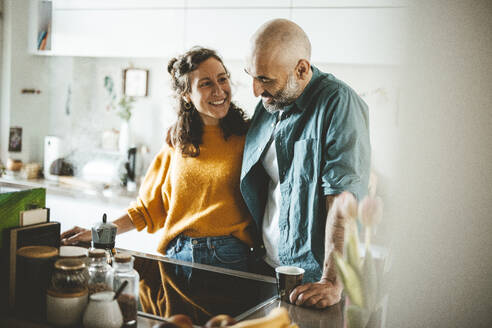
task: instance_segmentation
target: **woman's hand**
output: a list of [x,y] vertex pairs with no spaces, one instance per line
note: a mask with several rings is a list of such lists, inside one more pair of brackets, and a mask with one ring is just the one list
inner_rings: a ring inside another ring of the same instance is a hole
[[90,230],[76,226],[71,229],[66,231],[61,234],[61,244],[64,245],[72,245],[76,244],[80,242],[91,242],[92,239],[91,230]]

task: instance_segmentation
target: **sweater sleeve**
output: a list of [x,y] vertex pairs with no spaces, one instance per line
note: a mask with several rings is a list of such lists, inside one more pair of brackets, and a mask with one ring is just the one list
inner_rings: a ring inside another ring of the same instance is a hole
[[149,233],[154,233],[163,226],[166,218],[169,207],[170,184],[169,177],[169,171],[172,153],[172,149],[166,145],[154,159],[147,172],[140,187],[138,197],[127,210],[127,212],[138,231],[140,231],[146,227]]

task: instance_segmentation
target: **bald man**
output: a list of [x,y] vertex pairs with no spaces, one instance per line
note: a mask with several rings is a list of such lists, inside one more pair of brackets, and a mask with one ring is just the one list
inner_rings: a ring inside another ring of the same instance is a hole
[[323,308],[340,302],[343,287],[337,278],[333,256],[335,251],[343,252],[344,232],[344,219],[337,213],[335,200],[345,192],[350,192],[359,199],[367,193],[370,163],[370,152],[367,105],[350,87],[330,74],[323,73],[310,63],[311,45],[306,33],[297,25],[289,20],[277,19],[266,23],[252,36],[251,51],[245,70],[253,79],[253,91],[255,96],[262,96],[256,108],[246,140],[241,177],[241,192],[262,236],[260,249],[264,249],[264,255],[256,271],[274,275],[274,268],[283,265],[295,265],[305,269],[304,284],[290,293],[290,300],[293,304]]

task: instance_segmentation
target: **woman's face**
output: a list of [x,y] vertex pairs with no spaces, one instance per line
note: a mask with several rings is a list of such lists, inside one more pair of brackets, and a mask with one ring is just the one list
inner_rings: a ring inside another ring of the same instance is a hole
[[231,101],[231,90],[228,75],[223,65],[215,58],[211,57],[199,65],[197,69],[189,73],[190,91],[184,97],[187,102],[192,102],[195,107],[198,111],[205,125],[217,125],[220,119],[227,115]]

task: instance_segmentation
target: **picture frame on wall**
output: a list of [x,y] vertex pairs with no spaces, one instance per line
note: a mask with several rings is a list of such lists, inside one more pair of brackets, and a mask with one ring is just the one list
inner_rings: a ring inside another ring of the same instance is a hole
[[145,69],[135,68],[128,68],[124,70],[123,78],[124,82],[123,89],[125,95],[132,97],[146,97],[148,94],[148,80],[149,70]]
[[11,152],[21,152],[22,150],[22,127],[11,127],[10,129],[9,138],[8,151]]

